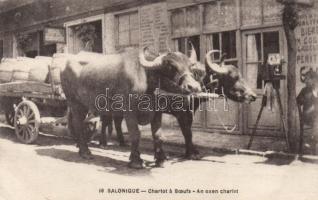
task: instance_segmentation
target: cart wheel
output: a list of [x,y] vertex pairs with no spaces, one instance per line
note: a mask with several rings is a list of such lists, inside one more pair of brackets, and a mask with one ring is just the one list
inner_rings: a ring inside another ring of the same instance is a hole
[[39,111],[37,107],[33,102],[26,100],[20,103],[17,107],[15,113],[14,120],[15,132],[17,136],[18,139],[22,142],[28,144],[33,142],[37,139],[39,131],[40,121],[40,115]]
[[5,111],[5,115],[6,121],[10,126],[14,126],[14,117],[15,113],[13,107],[12,109],[10,108],[9,110]]

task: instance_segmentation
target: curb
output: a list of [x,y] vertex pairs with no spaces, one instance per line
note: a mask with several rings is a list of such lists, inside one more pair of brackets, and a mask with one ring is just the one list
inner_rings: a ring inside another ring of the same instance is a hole
[[[305,162],[313,163],[318,164],[318,156],[316,155],[303,155],[290,153],[271,151],[264,151],[266,152],[253,150],[243,149],[234,149],[228,148],[210,147],[198,145],[195,145],[199,148],[208,152],[211,151],[218,153],[232,154],[241,155],[247,155],[265,157],[269,159],[286,159],[299,160]],[[174,141],[165,141],[164,143],[167,145],[182,147],[184,147],[184,145],[185,144]],[[143,140],[152,140],[152,138],[146,137],[141,139]]]

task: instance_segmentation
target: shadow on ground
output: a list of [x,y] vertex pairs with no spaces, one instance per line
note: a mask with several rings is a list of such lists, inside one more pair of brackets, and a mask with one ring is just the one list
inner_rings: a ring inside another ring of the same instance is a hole
[[44,149],[37,149],[35,150],[38,155],[42,156],[46,156],[62,160],[68,162],[80,163],[89,165],[93,165],[102,167],[109,173],[113,173],[121,175],[134,176],[149,176],[151,173],[151,169],[154,168],[149,166],[150,162],[146,162],[146,167],[143,169],[137,170],[128,168],[127,163],[128,165],[128,156],[127,158],[127,162],[111,158],[106,156],[94,155],[94,159],[88,160],[83,159],[79,156],[77,152],[75,152],[68,150],[53,148],[46,148]]

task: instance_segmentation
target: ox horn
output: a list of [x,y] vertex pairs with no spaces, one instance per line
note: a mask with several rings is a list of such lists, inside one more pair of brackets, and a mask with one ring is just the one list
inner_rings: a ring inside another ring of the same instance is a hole
[[197,54],[193,45],[192,42],[190,42],[191,48],[190,60],[192,63],[196,63],[198,61]]
[[143,67],[150,68],[159,67],[161,64],[162,66],[163,58],[166,54],[160,55],[152,61],[147,61],[145,57],[145,52],[148,48],[149,47],[145,47],[141,50],[143,51],[140,51],[139,56],[139,61]]
[[219,67],[221,66],[215,63],[214,64],[211,58],[211,54],[213,54],[221,51],[217,50],[210,50],[206,55],[206,59],[208,66],[209,64],[210,69],[217,73],[222,74],[226,74],[228,73],[228,69],[224,67]]

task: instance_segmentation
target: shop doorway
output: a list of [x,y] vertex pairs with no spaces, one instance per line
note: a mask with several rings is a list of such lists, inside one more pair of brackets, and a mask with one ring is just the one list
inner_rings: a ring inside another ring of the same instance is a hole
[[[242,37],[243,47],[243,56],[244,76],[248,83],[257,94],[258,96],[257,100],[248,106],[244,106],[244,123],[245,129],[244,133],[251,133],[255,123],[258,113],[260,109],[265,87],[260,68],[263,67],[270,53],[277,53],[284,57],[286,57],[285,47],[283,37],[283,30],[280,28],[269,29],[250,31],[243,32]],[[282,126],[280,119],[278,106],[275,99],[273,101],[269,102],[264,110],[258,127],[257,134],[262,135],[271,135],[276,136],[280,134]],[[286,110],[286,80],[281,80],[279,86],[280,88],[281,98],[283,102],[283,109]],[[286,66],[283,64],[282,72],[286,75]]]

